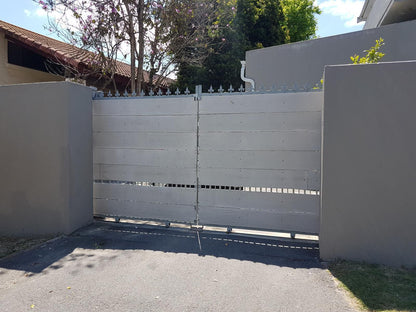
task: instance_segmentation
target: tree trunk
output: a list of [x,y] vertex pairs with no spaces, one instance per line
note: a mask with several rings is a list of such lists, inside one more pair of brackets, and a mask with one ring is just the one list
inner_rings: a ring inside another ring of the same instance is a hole
[[144,54],[144,39],[145,35],[144,24],[143,16],[144,10],[144,0],[139,0],[137,5],[138,15],[139,30],[138,37],[138,42],[139,46],[138,53],[138,60],[137,81],[137,93],[140,93],[142,89],[143,76]]
[[128,30],[129,35],[130,51],[130,72],[131,92],[135,92],[136,88],[136,78],[135,80],[136,72],[135,68],[136,58],[136,53],[135,55],[136,47],[136,38],[135,33],[133,16],[129,6],[129,2],[125,2],[125,4],[128,16],[129,23]]
[[151,50],[150,63],[149,82],[150,87],[153,88],[154,86],[153,82],[153,78],[157,70],[156,70],[155,66],[157,59],[156,61],[157,45],[159,40],[159,36],[160,30],[157,24],[154,28],[155,33],[155,37],[151,43]]
[[131,92],[135,92],[136,88],[136,67],[135,65],[136,61],[135,57],[136,45],[136,38],[134,29],[133,18],[132,16],[129,16],[130,22],[130,50],[131,60],[130,58],[131,64]]

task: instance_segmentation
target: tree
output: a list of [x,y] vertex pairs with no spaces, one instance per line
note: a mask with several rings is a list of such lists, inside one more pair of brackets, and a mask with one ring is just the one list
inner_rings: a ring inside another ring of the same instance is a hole
[[[158,83],[153,81],[155,74],[159,74],[159,80],[176,68],[174,65],[180,62],[193,62],[197,53],[201,58],[208,49],[200,49],[204,46],[205,33],[215,14],[214,8],[199,0],[195,1],[187,0],[88,0],[36,0],[48,11],[59,17],[54,24],[53,29],[73,44],[89,50],[96,53],[101,58],[93,60],[98,67],[104,62],[115,64],[115,60],[121,55],[125,58],[130,57],[131,90],[140,92],[143,82],[143,69],[147,69],[149,73],[149,84],[151,88]],[[112,67],[112,72],[106,71],[107,77],[115,74]],[[185,33],[182,24],[188,27]],[[189,54],[185,51],[194,51]]]
[[[80,52],[76,57],[82,59],[82,64],[76,65],[66,65],[72,63],[69,55],[65,64],[60,63],[59,65],[63,66],[67,75],[76,79],[87,79],[90,77],[96,77],[96,79],[104,81],[104,87],[113,80],[116,64],[115,60],[119,57],[119,48],[121,43],[119,26],[118,21],[115,15],[111,14],[105,19],[98,18],[97,14],[93,11],[91,7],[86,7],[85,3],[81,3],[82,7],[61,7],[60,14],[56,14],[57,22],[50,20],[49,30],[55,32],[63,39],[76,46],[86,48],[89,53]],[[53,0],[38,1],[38,3],[49,13],[56,13],[56,4]],[[85,9],[90,13],[84,16],[78,13]],[[67,28],[59,28],[57,23],[65,24]],[[94,35],[99,34],[100,40]],[[76,30],[82,28],[82,32]]]
[[322,13],[318,6],[315,6],[313,0],[281,0],[284,17],[283,29],[285,33],[286,37],[286,43],[301,41],[310,39],[314,37],[316,32],[317,21],[315,15]]
[[242,33],[246,42],[246,50],[255,48],[259,48],[282,44],[285,42],[285,36],[282,28],[284,19],[282,8],[278,0],[238,0],[237,5],[236,25],[237,31]]
[[[237,87],[242,83],[240,76],[241,60],[245,59],[245,52],[249,50],[309,39],[315,35],[316,27],[316,14],[320,14],[319,8],[313,4],[313,0],[240,0],[230,1],[220,0],[216,2],[222,4],[224,14],[219,14],[216,23],[219,30],[211,37],[212,49],[205,61],[196,67],[188,64],[179,64],[178,83],[182,88],[187,85],[192,86],[197,79],[191,75],[198,73],[200,82],[206,83],[205,89],[211,84],[217,89],[221,83],[225,85],[232,84]],[[235,12],[231,16],[229,12]]]

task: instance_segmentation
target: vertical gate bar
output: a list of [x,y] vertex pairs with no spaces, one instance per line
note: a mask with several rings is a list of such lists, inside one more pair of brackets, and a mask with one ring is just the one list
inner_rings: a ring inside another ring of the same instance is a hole
[[196,203],[195,207],[196,213],[196,224],[198,227],[199,223],[199,156],[200,150],[199,139],[200,133],[199,135],[200,127],[200,101],[202,97],[202,85],[197,85],[195,88],[195,94],[196,92],[194,99],[196,101],[197,105],[196,120],[197,118],[196,139]]

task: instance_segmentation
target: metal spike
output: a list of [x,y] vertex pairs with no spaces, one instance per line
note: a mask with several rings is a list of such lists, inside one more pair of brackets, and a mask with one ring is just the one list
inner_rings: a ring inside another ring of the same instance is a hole
[[271,90],[271,92],[276,92],[277,90],[277,88],[275,84],[273,84]]
[[310,91],[311,87],[310,87],[309,83],[306,83],[304,86],[304,90],[306,91]]
[[230,88],[228,90],[229,93],[235,92],[234,91],[233,87],[230,83]]
[[208,90],[208,91],[211,95],[214,91],[213,86],[212,88],[212,84]]
[[238,87],[238,91],[241,93],[244,92],[244,88],[242,84],[241,84],[239,88]]
[[283,84],[281,89],[283,93],[286,93],[288,91],[288,87],[284,84],[284,86]]
[[150,89],[149,94],[149,96],[153,96],[154,94],[154,93],[153,89]]
[[249,93],[254,92],[253,87],[250,85],[248,88],[247,92],[251,92]]
[[224,91],[223,87],[222,86],[221,84],[220,87],[218,90],[219,93],[223,93]]
[[141,97],[145,96],[145,94],[144,90],[141,90],[140,95]]
[[124,97],[128,97],[128,93],[126,89],[125,92],[123,94]]
[[166,92],[166,94],[167,96],[171,95],[171,92],[169,88],[168,88]]
[[131,94],[132,97],[135,97],[137,95],[135,91],[134,90]]
[[260,86],[259,91],[260,92],[265,92],[265,90],[264,86]]
[[180,91],[178,87],[175,92],[175,95],[180,95],[181,92]]
[[190,92],[188,88],[189,87],[186,87],[185,94],[188,95],[190,94]]
[[120,97],[120,94],[118,90],[116,90],[115,97]]
[[295,82],[292,89],[292,90],[296,92],[297,91],[299,90],[298,86]]
[[157,93],[158,96],[162,96],[163,94],[162,89],[161,91],[160,87]]
[[108,97],[112,97],[113,96],[111,92],[111,90],[109,90],[107,96]]

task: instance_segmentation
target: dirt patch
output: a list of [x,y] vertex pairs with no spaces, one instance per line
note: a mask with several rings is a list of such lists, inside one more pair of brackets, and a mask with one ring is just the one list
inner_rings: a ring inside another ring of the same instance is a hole
[[0,237],[0,258],[2,258],[13,253],[28,249],[43,243],[53,238],[55,236],[44,236],[40,237],[32,237],[18,238],[4,237]]

